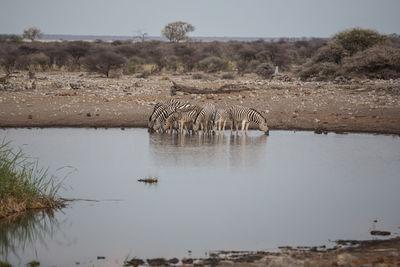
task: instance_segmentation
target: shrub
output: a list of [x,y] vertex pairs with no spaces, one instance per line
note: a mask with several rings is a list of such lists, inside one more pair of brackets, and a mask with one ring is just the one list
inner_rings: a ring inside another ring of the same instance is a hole
[[334,78],[340,74],[340,66],[337,64],[329,62],[324,62],[320,63],[312,64],[303,68],[300,73],[300,77],[302,80],[306,80],[311,78],[315,78],[318,80],[329,80]]
[[169,55],[164,57],[165,65],[167,70],[176,71],[178,71],[177,70],[179,66],[179,61],[178,57],[173,55]]
[[2,66],[7,73],[11,73],[16,65],[16,62],[18,58],[18,52],[16,47],[7,45],[0,49],[0,66]]
[[80,41],[75,41],[67,44],[66,48],[65,46],[65,51],[70,55],[71,55],[74,60],[74,64],[80,67],[80,59],[87,55],[89,51],[90,47],[90,45],[88,42]]
[[145,62],[144,59],[140,58],[136,56],[132,56],[128,61],[125,68],[125,73],[129,74],[133,74],[137,72],[142,70],[143,69],[142,66]]
[[120,55],[119,55],[114,52],[107,50],[97,50],[85,58],[84,63],[88,70],[90,71],[97,72],[103,74],[104,74],[108,77],[111,70],[114,69],[120,68],[126,62],[125,58]]
[[355,28],[347,30],[338,33],[333,36],[332,41],[337,44],[341,46],[348,52],[350,56],[360,51],[362,51],[370,47],[383,43],[387,40],[387,36],[379,34],[378,32],[368,29]]
[[274,66],[271,64],[267,63],[263,63],[259,65],[258,66],[255,71],[256,74],[263,78],[270,78],[274,73]]
[[46,70],[49,67],[50,61],[49,57],[42,53],[38,53],[36,54],[32,54],[30,57],[30,65],[36,69]]
[[347,72],[351,72],[351,74],[357,76],[364,75],[370,78],[378,78],[382,79],[399,78],[400,76],[400,48],[396,48],[388,46],[378,45],[357,53],[351,57],[346,58],[343,63],[343,67]]
[[12,35],[10,38],[10,41],[16,43],[23,43],[23,38],[20,36],[16,35]]
[[228,69],[228,63],[227,61],[220,58],[218,57],[212,56],[204,59],[199,62],[199,69],[206,72],[211,73],[217,72],[220,71],[224,71]]
[[334,42],[330,42],[325,46],[321,47],[317,52],[313,59],[315,63],[316,62],[330,62],[334,63],[339,64],[343,58],[347,55],[346,51],[341,45]]

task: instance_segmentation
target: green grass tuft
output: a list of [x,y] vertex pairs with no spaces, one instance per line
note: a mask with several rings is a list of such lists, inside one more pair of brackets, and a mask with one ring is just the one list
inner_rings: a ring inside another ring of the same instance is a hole
[[21,149],[15,152],[11,147],[10,143],[3,141],[0,145],[0,218],[1,218],[30,209],[45,208],[60,206],[61,202],[57,198],[57,193],[61,186],[61,182],[57,181],[56,177],[48,175],[48,169],[43,169],[38,166],[38,160],[34,161],[23,153]]

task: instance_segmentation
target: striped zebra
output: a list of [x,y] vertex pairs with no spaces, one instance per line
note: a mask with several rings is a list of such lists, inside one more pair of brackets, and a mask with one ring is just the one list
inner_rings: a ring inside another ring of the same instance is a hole
[[249,125],[249,123],[252,122],[258,125],[259,129],[263,131],[267,135],[269,135],[269,131],[266,120],[259,111],[256,110],[252,108],[249,108],[237,105],[233,105],[235,106],[231,106],[228,110],[228,113],[232,120],[231,131],[232,133],[233,127],[233,123],[236,125],[236,133],[238,133],[239,122],[240,123],[242,124],[242,135],[245,128],[246,135]]
[[176,113],[177,120],[179,125],[179,130],[180,134],[183,134],[183,129],[186,128],[187,132],[188,132],[195,121],[198,115],[201,110],[201,108],[197,106],[193,106],[193,107],[185,109],[180,110],[177,112]]
[[226,123],[228,120],[231,121],[231,125],[233,123],[227,110],[223,109],[217,109],[215,117],[215,120],[214,131],[217,131],[217,129],[220,134],[222,129],[223,133],[225,130]]
[[198,132],[200,126],[203,133],[203,134],[208,133],[213,130],[214,122],[215,121],[216,109],[215,105],[211,103],[206,103],[202,108],[196,118],[194,122],[193,129],[196,132]]
[[148,128],[151,129],[152,129],[157,119],[163,111],[165,109],[170,106],[175,106],[173,107],[179,106],[184,104],[186,103],[180,102],[180,101],[173,98],[169,98],[169,99],[159,102],[154,106],[153,111],[149,118]]
[[179,124],[178,115],[179,113],[177,112],[173,112],[165,121],[164,125],[162,127],[163,131],[167,132],[169,129],[171,134],[174,130],[178,131],[179,129]]
[[179,103],[181,104],[177,104],[166,106],[165,106],[157,111],[157,116],[154,121],[151,128],[149,128],[155,131],[160,130],[161,130],[166,120],[171,114],[180,110],[184,110],[189,108],[193,108],[194,106],[188,103]]

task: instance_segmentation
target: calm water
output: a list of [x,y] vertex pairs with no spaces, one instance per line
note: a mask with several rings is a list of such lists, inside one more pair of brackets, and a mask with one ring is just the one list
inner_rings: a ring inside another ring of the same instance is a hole
[[[398,235],[400,231],[400,137],[358,134],[340,135],[317,135],[307,132],[272,131],[268,137],[257,131],[251,131],[248,136],[217,136],[210,138],[191,136],[151,135],[144,129],[130,129],[123,131],[119,129],[68,129],[12,129],[0,131],[0,137],[7,137],[28,154],[38,158],[41,166],[49,166],[51,171],[63,166],[72,166],[77,169],[64,181],[67,186],[60,194],[65,197],[101,200],[97,202],[79,201],[62,210],[49,215],[40,214],[24,220],[20,225],[1,224],[0,258],[21,265],[35,259],[39,260],[42,266],[71,266],[79,262],[81,266],[120,266],[125,258],[140,257],[185,257],[191,251],[191,256],[204,256],[209,250],[249,250],[274,249],[282,245],[334,245],[328,240],[345,239],[370,239],[369,231],[374,229],[390,231]],[[152,187],[136,181],[147,176],[157,176],[160,182]],[[97,256],[105,256],[106,260],[97,260]]]

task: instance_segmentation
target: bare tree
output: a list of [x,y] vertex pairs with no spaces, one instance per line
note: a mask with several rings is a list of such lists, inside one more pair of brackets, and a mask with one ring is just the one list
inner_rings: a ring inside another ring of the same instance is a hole
[[137,36],[134,37],[137,38],[141,40],[141,42],[145,42],[145,40],[148,35],[148,33],[144,32],[142,32],[144,31],[140,29],[136,31],[137,35]]
[[164,36],[172,42],[177,42],[188,39],[187,33],[195,30],[195,27],[187,22],[177,21],[178,22],[173,22],[166,25],[162,31],[162,35]]
[[35,27],[31,27],[31,28],[24,30],[23,34],[23,38],[29,39],[33,42],[36,39],[42,38],[43,34],[39,29]]

